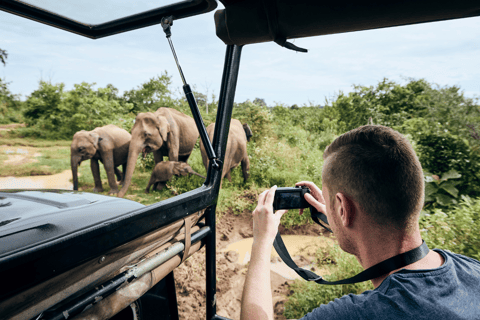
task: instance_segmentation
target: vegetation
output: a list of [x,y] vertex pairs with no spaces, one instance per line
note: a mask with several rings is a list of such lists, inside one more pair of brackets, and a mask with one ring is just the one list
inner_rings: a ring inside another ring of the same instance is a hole
[[[478,100],[465,97],[457,86],[440,87],[422,80],[411,79],[401,84],[384,79],[375,86],[354,86],[353,91],[347,94],[341,92],[323,107],[312,105],[287,107],[283,105],[268,107],[262,99],[234,104],[233,117],[249,124],[254,134],[248,145],[251,166],[249,182],[244,183],[240,168],[232,172],[232,181],[224,181],[218,204],[219,212],[241,213],[254,209],[258,193],[273,185],[292,186],[299,180],[311,180],[321,187],[322,152],[338,135],[369,122],[392,127],[406,136],[414,147],[425,171],[426,203],[421,219],[423,236],[430,248],[439,247],[479,259],[478,248],[480,244],[480,163],[479,158],[480,138],[479,134],[480,110]],[[74,133],[79,130],[91,130],[97,126],[112,123],[130,130],[137,112],[153,111],[165,105],[191,115],[186,99],[173,96],[170,86],[170,77],[165,73],[146,82],[120,96],[117,89],[111,85],[96,90],[94,84],[82,83],[67,91],[64,85],[41,81],[38,88],[23,102],[8,90],[8,83],[0,81],[0,122],[24,122],[27,126],[10,133],[2,133],[0,144],[52,147],[55,152],[47,153],[43,162],[33,164],[23,174],[47,167],[53,172],[69,169],[68,146]],[[320,304],[349,293],[358,293],[372,288],[369,283],[330,287],[298,282],[292,288],[293,294],[286,305],[286,315],[290,318],[299,318]],[[162,191],[145,194],[144,190],[153,165],[153,157],[149,155],[145,158],[139,157],[133,180],[126,197],[147,205],[199,187],[203,181],[198,177],[172,179]],[[329,279],[348,277],[361,271],[361,267],[353,257],[335,247],[317,252],[316,267],[333,274]],[[207,96],[197,92],[200,109],[206,126],[215,121],[217,100],[209,101]],[[308,212],[301,216],[292,209],[281,219],[285,227],[311,223]],[[82,190],[91,191],[94,187],[88,163],[80,168],[79,186]],[[197,144],[188,162],[192,168],[201,174],[205,172]],[[105,172],[101,169],[105,195],[109,190]]]

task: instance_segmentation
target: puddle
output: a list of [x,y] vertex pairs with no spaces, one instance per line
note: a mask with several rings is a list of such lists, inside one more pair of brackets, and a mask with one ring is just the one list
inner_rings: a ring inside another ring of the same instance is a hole
[[[304,263],[302,264],[297,262],[298,258],[303,257],[311,261],[313,260],[314,256],[318,249],[323,247],[332,246],[334,243],[332,239],[320,236],[283,235],[282,238],[290,254],[299,266],[309,270],[313,265]],[[250,261],[253,238],[247,238],[240,241],[230,244],[223,250],[224,252],[233,251],[238,253],[238,258],[237,262],[244,265]],[[300,278],[299,276],[282,261],[273,247],[272,246],[271,255],[271,270],[277,273],[285,278],[290,280]],[[322,271],[315,270],[317,273]]]
[[9,158],[3,162],[6,165],[11,165],[15,166],[33,162],[38,162],[38,160],[33,158],[41,157],[41,153],[36,152],[39,148],[26,147],[18,148],[14,148],[6,146],[0,146],[0,152],[5,153]]
[[37,176],[19,177],[0,177],[0,189],[64,189],[73,190],[73,183],[69,181],[72,179],[72,174],[71,170],[66,170],[58,174],[52,175]]

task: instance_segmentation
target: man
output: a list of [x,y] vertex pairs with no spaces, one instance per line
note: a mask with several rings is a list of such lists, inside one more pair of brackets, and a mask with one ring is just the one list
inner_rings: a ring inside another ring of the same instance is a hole
[[[422,244],[418,221],[424,200],[424,183],[421,165],[411,145],[401,134],[387,127],[375,125],[366,125],[348,132],[339,137],[325,149],[321,191],[313,182],[300,182],[296,185],[310,187],[311,195],[306,194],[305,199],[320,212],[325,214],[341,248],[345,251],[354,255],[365,269],[389,258],[418,247]],[[358,295],[351,294],[319,307],[306,315],[304,319],[463,319],[480,319],[480,261],[438,249],[432,250],[421,260],[372,280],[375,289]],[[257,206],[253,213],[254,221],[253,231],[254,237],[251,259],[243,293],[241,319],[273,319],[273,313],[270,283],[270,252],[282,215],[287,211],[281,210],[274,213],[272,207],[276,186],[260,194]]]

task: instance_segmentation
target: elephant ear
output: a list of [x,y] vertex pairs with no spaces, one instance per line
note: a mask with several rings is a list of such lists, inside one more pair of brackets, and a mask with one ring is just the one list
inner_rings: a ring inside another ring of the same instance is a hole
[[167,120],[166,117],[160,116],[158,118],[158,129],[161,136],[165,143],[167,140],[168,133],[170,130],[170,125]]
[[92,141],[91,139],[93,146],[94,144],[95,149],[98,149],[98,143],[102,140],[96,132],[92,132],[89,134],[92,139]]
[[188,169],[189,167],[187,163],[179,162],[177,162],[175,166],[174,164],[174,168],[173,170],[174,174],[178,176],[178,175],[185,176],[189,174]]

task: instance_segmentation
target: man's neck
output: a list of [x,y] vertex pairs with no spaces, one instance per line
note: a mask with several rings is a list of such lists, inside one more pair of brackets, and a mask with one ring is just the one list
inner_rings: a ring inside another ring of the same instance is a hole
[[[419,230],[414,230],[409,234],[402,234],[391,232],[386,233],[364,232],[360,233],[362,238],[357,240],[356,256],[362,266],[367,269],[383,261],[402,253],[409,251],[418,247],[422,244],[422,239]],[[414,263],[396,270],[372,280],[374,287],[378,287],[387,276],[402,269],[431,269],[439,266],[444,262],[438,259],[439,254],[432,251],[426,257]]]

